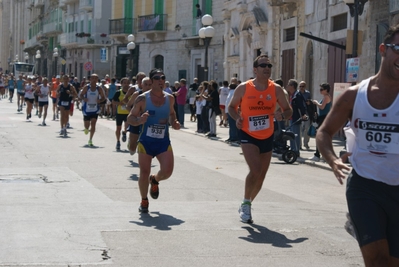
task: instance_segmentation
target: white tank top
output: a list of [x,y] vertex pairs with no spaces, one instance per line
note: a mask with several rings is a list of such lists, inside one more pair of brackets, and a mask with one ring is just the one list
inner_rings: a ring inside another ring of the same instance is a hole
[[351,157],[351,163],[356,172],[362,177],[378,181],[395,186],[399,185],[399,94],[390,107],[382,110],[373,108],[368,102],[367,91],[370,80],[370,77],[360,83],[354,106],[351,123],[351,127],[356,137],[353,148],[353,153]]
[[28,99],[34,99],[34,95],[33,88],[31,84],[26,84],[25,87],[25,93],[24,97]]
[[39,102],[48,102],[49,86],[45,87],[42,85],[40,85],[40,93],[38,98]]

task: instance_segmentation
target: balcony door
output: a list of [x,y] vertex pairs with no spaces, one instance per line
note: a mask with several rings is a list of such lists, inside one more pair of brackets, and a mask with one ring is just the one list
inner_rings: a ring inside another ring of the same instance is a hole
[[164,30],[164,26],[163,28],[164,23],[164,19],[165,19],[163,15],[164,13],[164,0],[154,0],[154,16],[156,20],[157,21],[158,21],[155,27],[155,30]]
[[129,33],[127,34],[133,33],[133,15],[134,1],[132,0],[125,0],[124,3],[124,33]]

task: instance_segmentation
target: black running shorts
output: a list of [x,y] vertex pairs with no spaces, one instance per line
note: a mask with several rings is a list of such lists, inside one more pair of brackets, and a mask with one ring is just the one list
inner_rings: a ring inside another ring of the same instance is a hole
[[349,212],[358,238],[358,242],[360,247],[382,239],[387,239],[390,251],[390,255],[399,259],[399,186],[393,186],[370,179],[364,178],[358,175],[354,169],[348,177],[346,194]]

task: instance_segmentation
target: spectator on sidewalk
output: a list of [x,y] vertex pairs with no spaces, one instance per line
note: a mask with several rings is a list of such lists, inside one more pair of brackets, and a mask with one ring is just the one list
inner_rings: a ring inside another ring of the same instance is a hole
[[219,88],[220,106],[221,114],[221,118],[219,126],[225,125],[223,126],[227,127],[227,124],[228,120],[226,112],[225,113],[226,107],[226,102],[229,92],[229,85],[228,81],[223,81],[223,86]]
[[228,86],[229,90],[227,98],[225,104],[225,111],[228,119],[229,129],[229,138],[224,141],[230,143],[235,142],[239,142],[239,132],[237,128],[235,120],[229,115],[228,108],[230,102],[234,94],[235,89],[237,86],[237,84],[231,84],[229,85]]
[[[209,115],[209,111],[210,107],[207,101],[207,103],[203,109],[202,110],[201,116],[203,123],[203,131],[206,135],[207,134],[210,132]],[[200,96],[201,94],[204,99],[206,98],[203,96],[208,96],[208,91],[209,83],[206,81],[201,82],[202,88],[199,92]]]
[[[317,106],[319,110],[317,118],[318,128],[322,125],[326,117],[330,110],[332,105],[331,101],[331,97],[329,93],[330,91],[330,86],[328,83],[324,83],[320,85],[320,92],[323,96],[323,99],[318,102],[317,100],[313,100],[313,104]],[[309,159],[315,161],[320,161],[320,153],[317,146],[316,147],[316,151],[313,157]]]
[[300,150],[299,152],[301,146],[300,131],[301,122],[297,120],[303,119],[301,120],[307,120],[308,118],[306,114],[306,109],[305,102],[301,93],[297,90],[298,82],[294,79],[290,79],[287,86],[287,90],[290,96],[290,102],[293,112],[290,123],[292,132],[295,134],[295,140],[291,140],[290,145],[293,151],[297,153],[298,157],[300,156]]
[[181,79],[180,82],[180,87],[178,91],[174,93],[176,97],[177,106],[178,114],[178,120],[180,124],[181,127],[184,127],[184,118],[185,110],[184,112],[188,90],[186,86],[186,79]]
[[[310,120],[305,120],[307,121],[302,121],[301,126],[300,132],[301,134],[301,139],[303,139],[303,145],[307,151],[309,148],[309,138],[308,131],[310,127],[311,123]],[[310,116],[308,108],[310,106],[306,104],[307,100],[309,100],[311,97],[310,91],[306,90],[306,83],[305,81],[301,81],[299,84],[299,90],[303,97],[305,101],[306,107],[306,114],[307,114],[309,118]],[[301,145],[300,149],[303,150],[303,149]]]
[[202,111],[206,104],[206,100],[204,98],[197,94],[195,104],[196,105],[197,129],[197,133],[203,133],[203,121],[201,115]]

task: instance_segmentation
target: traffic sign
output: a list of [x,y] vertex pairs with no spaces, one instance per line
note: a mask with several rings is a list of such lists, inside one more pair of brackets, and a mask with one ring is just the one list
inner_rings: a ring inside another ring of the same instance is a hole
[[86,62],[84,65],[84,69],[87,71],[91,71],[93,68],[93,66],[91,62]]
[[64,65],[66,64],[66,60],[63,58],[61,58],[61,64]]

